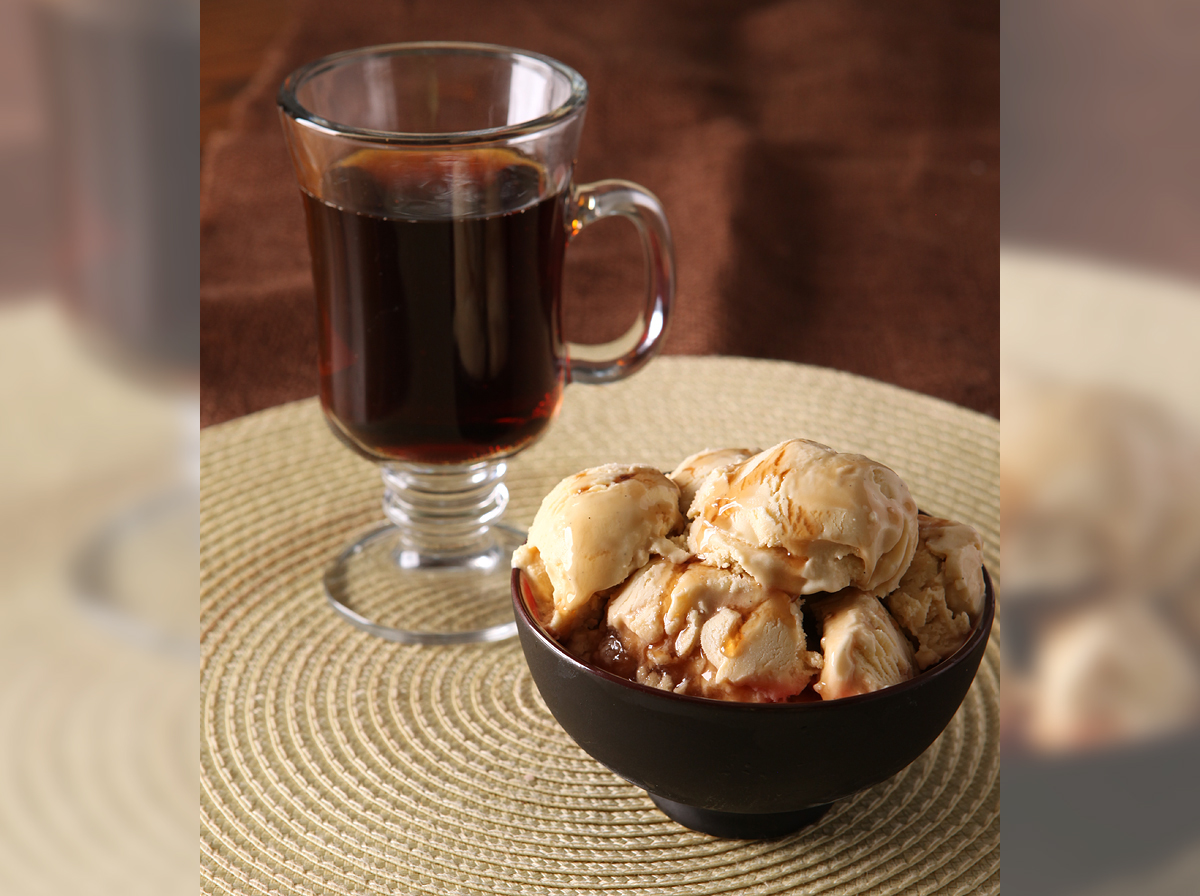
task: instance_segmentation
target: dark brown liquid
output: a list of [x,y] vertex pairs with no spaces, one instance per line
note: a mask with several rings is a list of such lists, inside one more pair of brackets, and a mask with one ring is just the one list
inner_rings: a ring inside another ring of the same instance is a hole
[[[557,323],[565,242],[563,195],[542,196],[542,171],[513,153],[498,151],[471,156],[469,168],[456,168],[456,209],[439,208],[452,174],[429,155],[364,150],[344,162],[327,176],[321,199],[304,193],[318,310],[321,399],[340,436],[370,458],[436,463],[460,463],[509,453],[527,445],[542,433],[559,407],[565,372]],[[519,208],[489,215],[488,208]],[[460,187],[464,175],[472,180],[465,192]]]

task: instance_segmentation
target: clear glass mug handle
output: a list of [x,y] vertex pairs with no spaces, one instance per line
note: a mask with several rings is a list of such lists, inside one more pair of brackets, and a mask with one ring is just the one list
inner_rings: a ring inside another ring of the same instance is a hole
[[611,382],[634,373],[659,351],[667,327],[675,289],[675,266],[673,245],[668,224],[660,202],[651,192],[632,182],[621,180],[604,180],[574,186],[567,225],[572,238],[589,224],[601,218],[616,215],[630,219],[638,229],[646,258],[647,280],[646,304],[629,330],[615,341],[592,345],[567,343],[571,381],[596,385]]

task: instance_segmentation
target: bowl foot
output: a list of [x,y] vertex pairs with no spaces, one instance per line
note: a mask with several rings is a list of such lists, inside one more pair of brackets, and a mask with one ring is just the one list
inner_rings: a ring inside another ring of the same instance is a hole
[[792,812],[747,814],[704,809],[668,800],[653,794],[649,794],[656,806],[671,819],[684,826],[696,831],[727,839],[773,839],[795,832],[819,820],[829,810],[831,803]]

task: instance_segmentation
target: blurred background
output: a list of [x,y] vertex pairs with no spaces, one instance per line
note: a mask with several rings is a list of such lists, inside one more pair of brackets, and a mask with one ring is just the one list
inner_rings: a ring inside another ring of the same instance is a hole
[[[453,25],[437,3],[330,9],[282,0],[0,0],[0,609],[0,893],[173,893],[196,888],[196,521],[201,375],[206,424],[315,392],[302,222],[270,102],[279,79],[296,62],[351,45],[410,36],[491,39],[553,53],[581,70],[594,84],[580,177],[630,176],[657,191],[678,226],[682,310],[668,350],[785,357],[870,375],[995,415],[1003,406],[1004,877],[1012,893],[1195,893],[1200,882],[1200,823],[1194,774],[1200,694],[1200,391],[1200,181],[1197,177],[1200,10],[1189,0],[1016,0],[909,4],[792,2],[611,4],[593,15],[524,2]],[[620,332],[640,290],[634,237],[616,226],[573,245],[568,328],[596,339]]]
[[[556,0],[417,2],[369,0],[346,6],[303,0],[204,0],[202,119],[205,135],[201,200],[202,426],[316,393],[315,317],[303,211],[275,108],[277,87],[290,70],[329,53],[389,41],[455,39],[512,45],[549,55],[575,68],[589,82],[589,102],[575,172],[577,183],[612,177],[633,180],[657,194],[671,223],[677,256],[678,296],[664,350],[668,354],[726,354],[788,360],[848,370],[998,416],[999,5],[951,0],[920,0],[902,6],[865,0],[616,0],[603,4],[564,4]],[[642,303],[644,270],[634,229],[615,218],[590,227],[571,243],[565,266],[563,321],[568,340],[594,343],[623,335]]]
[[1195,168],[1200,139],[1194,84],[1200,83],[1200,6],[1175,0],[1142,3],[1004,0],[1002,18],[1001,338],[1002,516],[1005,657],[1002,790],[1003,874],[1010,893],[1192,893],[1200,891],[1200,784],[1190,770],[1200,755],[1200,356],[1200,183]]
[[198,737],[197,549],[198,545],[198,93],[199,7],[189,0],[2,0],[0,6],[0,336],[0,790],[0,893],[162,894],[195,892]]

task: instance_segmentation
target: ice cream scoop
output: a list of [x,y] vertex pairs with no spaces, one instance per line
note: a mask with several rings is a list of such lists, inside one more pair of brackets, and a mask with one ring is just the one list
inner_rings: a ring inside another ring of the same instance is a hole
[[918,667],[923,670],[945,659],[965,642],[981,611],[984,592],[982,569],[982,541],[973,528],[964,524],[920,514],[918,518],[919,543],[912,561],[896,589],[885,597],[886,605],[900,626],[919,645],[915,655]]
[[1200,567],[1200,440],[1193,429],[1150,401],[1112,389],[1008,376],[1001,383],[1005,412],[1001,474],[1006,594],[1018,599],[1075,595],[1099,588],[1137,589],[1164,594],[1183,588]]
[[823,623],[822,643],[824,662],[819,681],[814,688],[824,701],[868,693],[906,681],[914,676],[916,664],[911,645],[879,599],[856,589],[847,589],[844,593],[809,604]]
[[692,505],[695,517],[688,532],[688,547],[709,565],[744,570],[764,586],[797,595],[839,591],[850,586],[881,597],[896,587],[910,562],[917,544],[917,507],[902,479],[889,468],[861,455],[841,453],[813,441],[791,440],[709,474],[700,485]]
[[513,554],[513,566],[524,570],[530,579],[544,624],[555,638],[567,635],[598,593],[618,585],[656,554],[681,562],[689,557],[679,538],[672,541],[672,533],[682,533],[684,520],[679,511],[679,488],[661,472],[646,466],[610,464],[581,471],[563,480],[545,497],[529,530],[528,541]]
[[774,589],[766,589],[748,575],[693,562],[681,565],[657,558],[636,572],[610,599],[606,615],[607,626],[619,637],[627,656],[636,667],[635,681],[683,694],[747,701],[780,701],[800,693],[821,668],[821,654],[807,649],[801,600]]
[[680,508],[685,515],[692,516],[690,509],[698,489],[709,475],[721,469],[743,461],[758,453],[761,449],[732,448],[718,449],[710,448],[687,457],[668,475],[679,487],[681,495]]
[[1075,608],[1037,634],[1030,685],[1024,696],[1029,705],[1025,732],[1029,742],[1044,752],[1072,752],[1083,748],[1158,738],[1195,725],[1200,711],[1200,668],[1193,650],[1155,607],[1131,594]]

